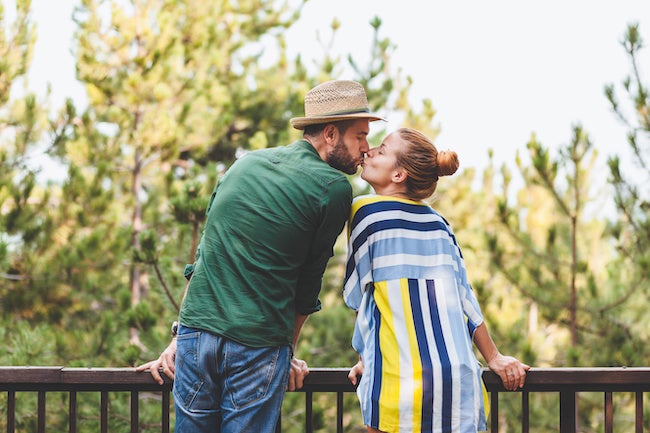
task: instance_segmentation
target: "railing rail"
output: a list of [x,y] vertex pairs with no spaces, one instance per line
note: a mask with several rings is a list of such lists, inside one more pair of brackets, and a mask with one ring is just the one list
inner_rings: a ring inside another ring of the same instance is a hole
[[[580,392],[603,392],[603,406],[605,433],[613,433],[614,411],[612,396],[613,392],[630,392],[635,394],[635,413],[634,417],[635,433],[643,433],[643,394],[650,391],[650,368],[644,368],[610,367],[611,368],[562,368],[532,369],[528,374],[524,388],[519,391],[522,395],[522,433],[529,433],[529,393],[554,392],[559,394],[560,401],[559,418],[559,433],[575,433],[577,424],[577,397]],[[498,413],[499,393],[506,391],[499,377],[490,371],[484,371],[483,376],[486,386],[491,395],[490,399],[493,412]],[[491,421],[491,431],[497,433],[499,418],[492,416]]]
[[[156,384],[148,373],[137,373],[133,368],[76,368],[54,367],[0,367],[0,392],[6,392],[6,419],[7,433],[14,433],[16,420],[16,392],[34,392],[38,394],[37,405],[38,433],[45,432],[47,415],[46,404],[46,393],[58,391],[69,393],[69,433],[77,432],[77,392],[100,392],[100,405],[99,412],[101,433],[107,433],[109,412],[108,397],[109,392],[130,392],[130,424],[132,433],[139,432],[139,395],[145,392],[161,393],[161,433],[169,433],[171,393],[172,382],[168,379],[163,386]],[[613,392],[630,392],[635,394],[635,433],[643,433],[643,394],[650,392],[650,368],[549,368],[545,369],[532,369],[528,374],[525,387],[517,392],[521,394],[521,433],[529,433],[530,393],[558,393],[560,401],[559,418],[559,433],[576,433],[577,397],[580,392],[602,392],[605,433],[613,433]],[[343,432],[343,394],[354,392],[354,388],[347,379],[348,368],[312,369],[301,392],[306,393],[305,431],[313,432],[312,411],[313,393],[337,393],[337,432]],[[497,375],[487,370],[482,374],[490,396],[491,408],[490,431],[499,432],[499,395],[507,392]]]

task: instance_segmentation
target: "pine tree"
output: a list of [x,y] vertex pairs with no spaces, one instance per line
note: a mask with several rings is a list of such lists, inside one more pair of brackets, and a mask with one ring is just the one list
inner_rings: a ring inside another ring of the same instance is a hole
[[[553,365],[590,365],[596,352],[589,344],[595,336],[602,337],[602,333],[607,331],[605,323],[594,316],[604,304],[603,297],[607,287],[606,283],[607,275],[602,272],[603,259],[609,255],[607,244],[603,239],[604,225],[597,217],[589,217],[589,208],[594,202],[592,175],[596,158],[596,153],[587,135],[580,126],[575,126],[570,143],[562,146],[556,157],[533,137],[528,145],[532,165],[526,167],[519,158],[518,165],[526,186],[518,193],[518,204],[511,206],[507,185],[498,204],[498,219],[504,230],[489,234],[489,243],[493,264],[522,295],[528,302],[532,311],[538,311],[545,326],[559,325],[566,333],[566,342],[556,341],[557,359],[543,359]],[[509,184],[511,175],[504,170],[504,178]],[[557,338],[562,334],[548,329]]]
[[[101,148],[112,173],[108,177],[115,198],[130,216],[128,221],[122,216],[121,224],[130,227],[129,248],[138,260],[130,261],[128,283],[131,309],[147,296],[150,284],[148,271],[141,262],[143,254],[141,239],[147,229],[176,240],[184,238],[174,235],[174,220],[166,215],[169,210],[167,197],[185,190],[184,183],[197,173],[197,166],[213,171],[218,163],[226,167],[234,160],[237,150],[268,146],[287,137],[285,104],[298,98],[291,97],[292,89],[282,82],[289,82],[286,63],[279,62],[266,69],[257,64],[264,48],[258,41],[265,38],[279,38],[280,31],[292,23],[296,16],[288,7],[276,8],[278,2],[260,1],[240,3],[237,9],[230,2],[137,0],[124,3],[85,0],[75,14],[78,25],[77,76],[86,86],[89,97],[88,117],[103,127],[95,129],[97,141],[92,146]],[[138,327],[131,326],[131,342],[140,346]],[[158,248],[178,249],[171,240],[159,243]],[[173,258],[187,263],[192,257],[191,253]],[[201,195],[207,195],[212,185],[205,185]],[[214,179],[213,175],[203,176],[206,181]]]
[[[32,158],[44,130],[45,116],[40,101],[33,94],[23,92],[27,87],[27,72],[30,65],[35,38],[35,27],[30,18],[31,1],[16,1],[15,21],[9,23],[5,15],[4,5],[0,4],[0,295],[3,311],[17,312],[23,318],[42,314],[47,318],[47,312],[32,308],[33,304],[27,289],[38,284],[37,272],[40,249],[47,244],[52,227],[47,211],[48,192],[39,185],[38,171]],[[49,294],[39,293],[45,297]]]
[[619,100],[616,86],[611,84],[605,87],[605,92],[614,113],[628,129],[627,140],[632,157],[632,164],[621,162],[621,153],[609,158],[610,182],[614,190],[614,199],[618,215],[617,219],[611,224],[610,231],[616,242],[617,254],[610,269],[613,276],[612,290],[618,294],[619,302],[612,302],[612,314],[618,315],[621,326],[620,341],[628,341],[631,335],[641,339],[636,347],[630,348],[625,359],[636,365],[646,365],[650,359],[650,351],[645,350],[647,344],[646,330],[650,324],[642,308],[626,308],[630,305],[646,305],[650,294],[650,197],[647,186],[650,175],[650,92],[648,84],[643,82],[644,75],[640,67],[639,62],[644,44],[637,23],[628,26],[621,43],[630,59],[631,73],[623,79],[622,85],[626,103],[622,104]]

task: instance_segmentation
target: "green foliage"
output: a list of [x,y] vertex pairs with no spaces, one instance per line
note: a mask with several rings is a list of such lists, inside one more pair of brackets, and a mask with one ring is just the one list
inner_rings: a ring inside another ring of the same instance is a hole
[[155,325],[156,321],[156,316],[152,313],[150,309],[146,303],[137,303],[127,314],[127,324],[131,327],[141,330],[150,328]]
[[54,348],[54,331],[45,322],[34,327],[25,321],[20,321],[11,326],[1,329],[2,337],[6,344],[6,349],[3,354],[1,360],[2,364],[9,365],[37,365],[41,363],[51,363],[56,362],[56,354]]

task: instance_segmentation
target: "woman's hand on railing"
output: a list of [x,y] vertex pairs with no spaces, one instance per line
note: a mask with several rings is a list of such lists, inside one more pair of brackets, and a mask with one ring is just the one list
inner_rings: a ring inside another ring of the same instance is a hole
[[161,385],[163,385],[164,381],[160,374],[159,370],[162,369],[163,373],[172,380],[174,379],[175,368],[176,344],[176,338],[173,338],[171,342],[161,354],[158,359],[150,361],[137,367],[135,370],[140,372],[148,370],[155,381]]
[[348,374],[348,378],[353,385],[357,385],[358,379],[358,377],[362,376],[364,371],[364,367],[361,359],[353,366]]
[[517,359],[511,356],[505,356],[499,353],[488,362],[488,367],[495,373],[500,376],[505,388],[508,390],[513,391],[523,387],[526,379],[526,373],[531,367],[521,362]]

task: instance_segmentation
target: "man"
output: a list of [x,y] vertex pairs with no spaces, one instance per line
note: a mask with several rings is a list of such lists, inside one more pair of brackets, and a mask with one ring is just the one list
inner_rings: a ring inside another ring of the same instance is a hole
[[369,112],[367,98],[363,87],[354,81],[336,80],[324,83],[310,90],[305,97],[305,116],[291,119],[293,128],[304,130],[303,139],[286,146],[251,152],[237,161],[219,181],[210,200],[204,232],[181,307],[178,327],[170,344],[158,359],[138,367],[139,371],[149,369],[153,377],[162,384],[159,369],[174,380],[174,398],[176,410],[176,432],[265,433],[274,431],[285,391],[300,388],[308,371],[306,363],[293,357],[293,351],[306,316],[321,309],[318,296],[325,267],[333,252],[333,245],[349,216],[352,189],[343,173],[354,174],[368,149],[369,122],[383,119]]

